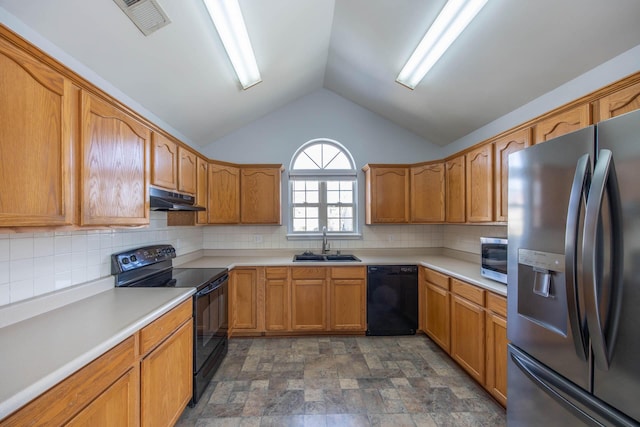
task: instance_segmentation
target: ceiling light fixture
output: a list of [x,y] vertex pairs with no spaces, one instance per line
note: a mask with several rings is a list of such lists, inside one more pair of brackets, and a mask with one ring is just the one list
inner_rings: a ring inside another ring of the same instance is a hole
[[241,84],[243,89],[247,89],[262,81],[244,21],[238,0],[204,0],[204,3],[218,33]]
[[413,90],[417,86],[427,73],[484,6],[488,0],[449,0],[427,32],[397,77],[397,82]]

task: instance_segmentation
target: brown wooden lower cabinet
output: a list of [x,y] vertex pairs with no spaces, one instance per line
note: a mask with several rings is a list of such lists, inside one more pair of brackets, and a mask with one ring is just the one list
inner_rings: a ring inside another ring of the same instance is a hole
[[265,327],[266,331],[288,331],[291,329],[290,322],[290,304],[291,292],[289,280],[288,267],[267,267],[265,270]]
[[507,307],[506,298],[501,296],[427,268],[421,267],[421,308],[422,330],[446,352],[505,407],[507,402]]
[[365,267],[333,267],[330,272],[330,329],[334,331],[366,331],[366,271]]
[[327,269],[324,267],[291,267],[291,308],[292,322],[291,326],[293,331],[322,331],[327,330],[327,288],[326,279]]
[[[158,427],[174,425],[192,396],[193,324],[191,316],[192,300],[188,299],[132,336],[128,338],[1,421],[1,427],[33,425],[108,426],[151,426]],[[151,344],[143,350],[145,341]]]

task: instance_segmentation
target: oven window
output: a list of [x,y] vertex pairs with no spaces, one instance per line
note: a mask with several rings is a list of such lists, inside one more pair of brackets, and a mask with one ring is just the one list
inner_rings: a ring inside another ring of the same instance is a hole
[[482,244],[482,267],[491,270],[501,273],[507,274],[507,251],[508,253],[507,245],[501,244]]
[[[206,295],[202,296],[196,298],[195,335],[195,357],[196,371],[200,369],[214,349],[222,339],[221,327],[227,325],[221,325],[220,310],[219,310],[222,286]],[[224,299],[224,293],[222,295]]]

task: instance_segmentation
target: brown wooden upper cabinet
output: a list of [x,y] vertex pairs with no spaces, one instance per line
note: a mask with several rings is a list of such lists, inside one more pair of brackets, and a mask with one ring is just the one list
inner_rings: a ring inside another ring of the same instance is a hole
[[0,38],[0,139],[0,180],[2,187],[0,194],[0,226],[50,226],[71,224],[74,216],[72,194],[73,159],[72,132],[78,116],[77,96],[71,82],[23,51]]
[[508,158],[510,154],[521,150],[531,145],[531,129],[527,128],[504,136],[494,141],[495,153],[495,173],[494,177],[495,183],[495,221],[507,221],[508,201]]
[[583,128],[592,124],[591,119],[591,109],[589,104],[583,104],[566,111],[553,115],[542,120],[537,123],[534,128],[535,138],[535,144],[540,143],[571,132]]
[[436,163],[412,167],[410,170],[410,179],[411,223],[445,222],[445,166],[443,162]]
[[81,225],[144,225],[149,223],[149,199],[148,194],[150,154],[150,130],[131,116],[112,105],[105,102],[91,94],[83,91],[81,106],[82,116],[81,167],[81,192],[80,214]]
[[494,189],[493,174],[493,143],[488,143],[480,146],[471,151],[466,154],[466,217],[468,222],[489,222],[493,220],[493,193]]
[[597,123],[598,122],[609,119],[640,108],[640,82],[622,89],[621,89],[594,102],[594,110]]
[[240,220],[240,172],[238,167],[210,163],[208,167],[209,172],[208,187],[208,203],[207,207],[208,223],[213,224],[237,224]]
[[282,167],[242,167],[240,177],[240,194],[241,198],[240,207],[240,219],[242,224],[281,224],[281,179]]
[[[203,158],[199,156],[197,158],[196,187],[196,203],[197,205],[206,207],[208,203],[208,171],[209,163]],[[198,211],[196,215],[196,224],[207,224],[208,215],[208,211]]]
[[387,223],[409,223],[409,204],[410,200],[409,189],[409,168],[404,166],[380,165],[365,165],[363,169],[365,173],[365,177],[366,191],[365,196],[366,200],[365,207],[366,224]]
[[153,131],[152,138],[152,157],[151,184],[157,186],[172,190],[176,190],[178,186],[178,144],[159,133]]
[[465,174],[465,154],[449,160],[445,163],[445,186],[446,190],[445,201],[446,213],[445,217],[447,222],[457,223],[461,223],[465,222],[465,191],[466,187]]
[[197,160],[198,156],[193,151],[189,150],[170,139],[159,133],[154,132],[152,136],[152,157],[151,184],[168,190],[177,191],[190,194],[195,195],[197,191]]

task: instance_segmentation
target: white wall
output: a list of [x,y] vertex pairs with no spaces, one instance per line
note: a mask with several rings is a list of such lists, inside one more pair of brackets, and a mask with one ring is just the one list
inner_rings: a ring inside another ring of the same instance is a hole
[[151,212],[151,222],[149,227],[137,229],[116,229],[83,231],[4,234],[0,231],[0,306],[57,290],[81,283],[109,276],[111,273],[110,254],[141,246],[163,243],[174,245],[179,256],[202,249],[203,235],[202,229],[197,227],[166,227],[166,212]]

